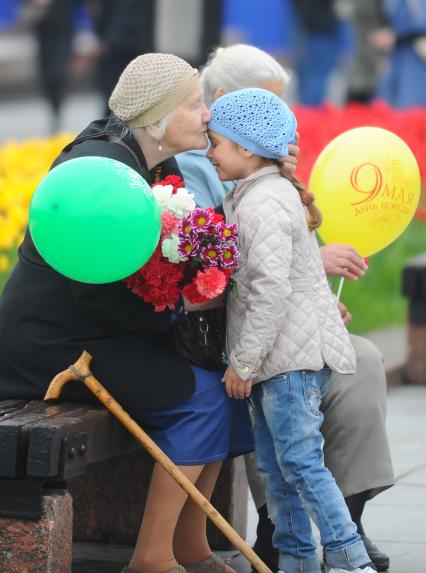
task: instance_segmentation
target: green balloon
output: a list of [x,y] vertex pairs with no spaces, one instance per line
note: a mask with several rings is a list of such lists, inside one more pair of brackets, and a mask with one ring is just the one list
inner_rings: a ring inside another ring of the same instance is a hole
[[148,184],[135,170],[116,160],[100,157],[90,156],[69,160],[52,169],[42,180],[35,191],[30,205],[29,228],[36,247],[48,264],[60,273],[77,281],[99,284],[117,281],[129,276],[143,266],[151,256],[159,242],[161,225],[160,210]]

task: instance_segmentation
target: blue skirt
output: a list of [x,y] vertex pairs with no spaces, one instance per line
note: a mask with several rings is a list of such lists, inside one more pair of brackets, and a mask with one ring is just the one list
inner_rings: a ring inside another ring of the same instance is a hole
[[152,411],[138,411],[135,415],[144,429],[162,450],[178,465],[200,465],[241,455],[253,451],[254,445],[247,400],[238,400],[229,398],[221,381],[223,371],[207,371],[192,365],[196,383],[194,392],[189,399],[171,407]]

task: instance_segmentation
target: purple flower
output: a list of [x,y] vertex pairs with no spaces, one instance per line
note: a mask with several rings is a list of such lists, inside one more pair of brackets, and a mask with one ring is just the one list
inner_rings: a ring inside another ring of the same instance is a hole
[[209,209],[196,208],[189,217],[191,222],[192,227],[195,232],[202,231],[206,231],[208,230],[212,220],[212,214]]
[[192,237],[194,236],[192,224],[190,216],[187,216],[182,220],[181,225],[179,231],[179,237],[187,239],[187,238]]
[[208,263],[208,266],[217,266],[217,263],[222,262],[222,249],[220,246],[209,243],[202,250],[200,254],[200,259]]
[[188,257],[194,257],[198,254],[198,250],[200,245],[199,241],[193,237],[186,237],[181,239],[179,245],[177,249],[178,253],[183,256]]
[[229,268],[235,270],[238,268],[238,263],[239,255],[237,247],[233,246],[227,246],[222,248],[222,254],[221,263],[223,268]]
[[238,233],[237,226],[236,224],[232,225],[227,225],[223,223],[219,223],[217,226],[217,232],[221,240],[230,241],[236,241],[238,237]]

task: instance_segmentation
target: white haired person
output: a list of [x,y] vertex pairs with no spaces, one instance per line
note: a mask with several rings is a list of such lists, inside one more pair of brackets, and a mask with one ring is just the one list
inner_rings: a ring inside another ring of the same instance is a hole
[[[155,313],[154,306],[135,295],[123,281],[99,285],[77,282],[59,274],[43,260],[27,232],[19,251],[19,261],[0,298],[0,399],[42,399],[50,379],[66,365],[74,362],[85,348],[94,358],[94,371],[105,386],[137,422],[147,429],[155,441],[205,497],[210,498],[223,460],[253,450],[253,439],[247,404],[229,399],[221,382],[224,370],[208,371],[192,365],[176,351],[170,331],[172,316],[170,309]],[[161,178],[180,173],[173,157],[177,152],[207,147],[206,132],[210,114],[203,100],[203,91],[198,72],[182,59],[170,54],[144,54],[130,62],[120,77],[109,101],[113,114],[110,118],[93,122],[59,155],[54,165],[79,157],[98,156],[117,160],[135,169],[151,185],[161,169]],[[233,569],[212,553],[206,537],[206,515],[159,464],[155,464],[146,501],[141,529],[129,566],[124,568],[125,573],[233,573]],[[63,398],[74,401],[90,401],[91,397],[82,385],[68,385]]]
[[[343,494],[351,515],[364,542],[371,559],[380,572],[389,568],[389,558],[366,536],[361,519],[366,502],[394,484],[393,471],[385,425],[386,405],[386,378],[381,354],[371,342],[359,336],[351,335],[351,340],[356,352],[357,362],[356,374],[343,378],[337,373],[333,373],[330,390],[324,398],[321,407],[324,414],[324,422],[321,429],[325,441],[324,445],[325,463],[334,476]],[[247,87],[259,87],[270,90],[282,98],[290,78],[280,64],[269,54],[253,46],[242,44],[226,47],[219,47],[212,54],[201,74],[206,103],[210,105],[218,96]],[[196,201],[204,207],[217,205],[222,202],[227,192],[233,187],[232,183],[220,181],[214,168],[206,157],[206,150],[193,150],[176,156],[187,186],[195,195]],[[272,545],[273,524],[269,521],[264,488],[257,472],[254,454],[248,454],[245,458],[250,487],[259,515],[255,550],[274,571],[278,569],[278,554]],[[326,273],[331,276],[342,276],[355,281],[366,272],[367,266],[361,256],[350,246],[329,244],[320,249]],[[285,165],[291,169],[296,163],[297,150],[289,143],[289,152],[296,155],[283,159]],[[341,310],[345,322],[349,322],[352,316],[342,305]]]

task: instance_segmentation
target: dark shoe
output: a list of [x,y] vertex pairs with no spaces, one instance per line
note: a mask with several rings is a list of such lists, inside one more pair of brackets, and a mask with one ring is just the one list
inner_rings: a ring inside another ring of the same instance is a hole
[[268,515],[267,507],[266,504],[258,510],[259,518],[257,529],[257,538],[253,548],[254,551],[265,564],[275,573],[278,571],[279,567],[278,563],[279,561],[279,552],[272,544],[272,538],[275,527]]
[[378,548],[367,536],[361,535],[361,538],[366,548],[368,554],[371,560],[376,567],[378,571],[382,572],[388,570],[390,565],[390,561],[389,557]]
[[[277,573],[279,569],[279,552],[273,547],[271,542],[270,546],[266,547],[260,543],[258,538],[253,546],[253,550],[258,556],[268,567],[273,573]],[[251,570],[256,571],[254,568]]]

